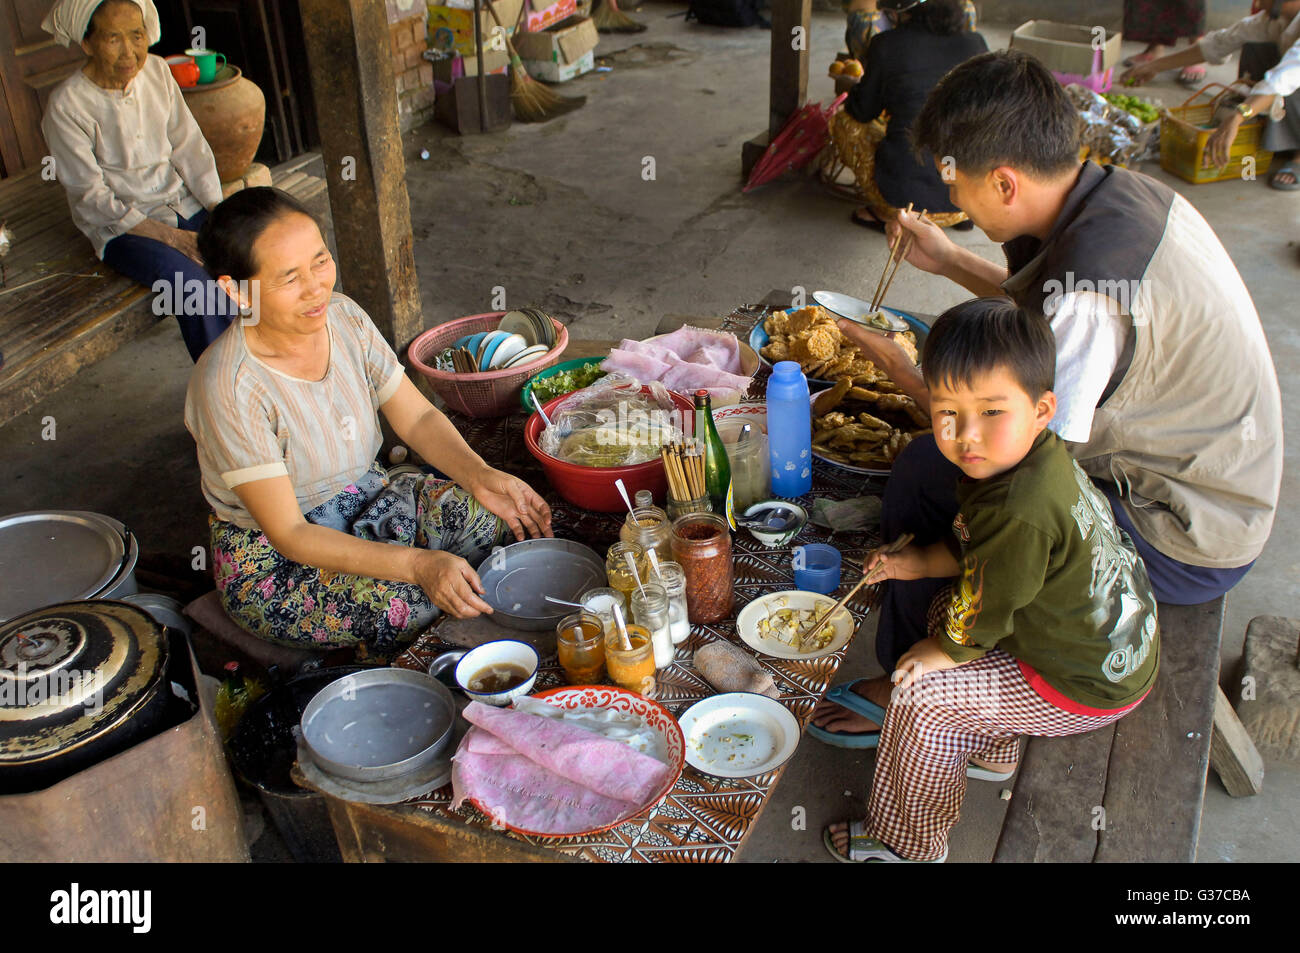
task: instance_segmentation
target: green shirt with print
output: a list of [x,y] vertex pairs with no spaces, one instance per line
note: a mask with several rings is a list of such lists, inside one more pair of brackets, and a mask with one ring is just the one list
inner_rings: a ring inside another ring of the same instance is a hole
[[1143,564],[1127,534],[1116,525],[1110,505],[1070,456],[1061,438],[1045,430],[1017,467],[984,481],[960,480],[957,489],[959,513],[953,524],[961,549],[961,571],[937,639],[943,651],[956,662],[973,661],[996,646],[1034,669],[1050,686],[1069,699],[1089,707],[1112,710],[1135,703],[1153,684],[1159,663],[1155,599]]

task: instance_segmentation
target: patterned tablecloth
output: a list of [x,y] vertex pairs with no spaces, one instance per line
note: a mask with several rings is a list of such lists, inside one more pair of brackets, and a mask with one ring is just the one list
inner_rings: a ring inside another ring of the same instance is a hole
[[[729,862],[743,844],[785,767],[747,779],[718,779],[686,766],[673,790],[650,811],[604,833],[582,838],[540,839],[509,834],[592,862]],[[493,420],[455,419],[466,440],[489,462],[518,475],[545,493],[557,535],[585,542],[601,553],[618,538],[621,516],[583,511],[558,498],[549,488],[539,466],[524,446],[522,431],[526,416],[521,413]],[[845,585],[857,581],[854,569],[847,565],[880,543],[874,531],[834,534],[809,523],[788,548],[766,549],[743,530],[733,535],[736,592],[735,613],[754,598],[793,587],[792,548],[808,542],[833,542],[846,557]],[[657,673],[657,701],[677,717],[695,702],[716,693],[693,666],[694,651],[711,641],[726,640],[746,648],[737,635],[734,618],[715,625],[693,625],[689,640],[676,647],[674,664]],[[832,654],[815,660],[787,660],[756,656],[773,677],[784,703],[804,727],[842,662],[847,646]],[[849,472],[819,460],[815,462],[812,494],[800,500],[809,509],[813,498],[842,499],[881,493],[883,480]],[[451,785],[403,803],[488,828],[491,820],[470,805],[453,812]],[[419,639],[395,664],[424,670],[432,658],[451,647],[438,639],[436,628]],[[722,326],[744,339],[764,309],[743,307],[729,316]],[[536,685],[538,691],[566,684],[554,655],[543,661]],[[869,610],[875,587],[863,588],[847,606],[859,627]],[[761,399],[766,387],[766,370],[757,378],[749,396]]]

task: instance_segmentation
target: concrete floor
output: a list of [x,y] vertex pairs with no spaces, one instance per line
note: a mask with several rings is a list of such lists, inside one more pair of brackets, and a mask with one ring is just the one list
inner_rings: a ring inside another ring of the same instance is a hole
[[[652,3],[639,14],[651,29],[637,36],[603,37],[598,51],[612,70],[577,79],[562,91],[589,95],[588,106],[561,120],[486,137],[459,138],[430,125],[407,136],[408,183],[426,325],[490,308],[495,287],[503,287],[510,307],[537,305],[563,318],[578,337],[645,336],[665,313],[721,314],[774,288],[829,288],[867,297],[888,253],[882,237],[849,224],[849,205],[798,177],[743,196],[738,189],[740,144],[761,129],[767,109],[768,32],[708,28],[682,22],[683,4]],[[180,418],[190,366],[174,322],[168,321],[85,372],[33,410],[0,429],[1,513],[40,508],[93,509],[125,520],[147,550],[188,562],[191,548],[208,542],[194,448]],[[1143,169],[1187,195],[1215,228],[1249,286],[1272,346],[1290,428],[1297,427],[1300,339],[1292,320],[1299,283],[1300,195],[1269,191],[1262,182],[1191,187],[1152,167]],[[864,811],[872,759],[809,742],[803,744],[746,849],[746,861],[829,861],[819,841],[824,824]],[[1300,860],[1300,766],[1269,764],[1264,794],[1252,799],[1231,799],[1211,772],[1198,851],[1201,861]],[[1294,615],[1295,581],[1300,574],[1300,485],[1291,450],[1273,539],[1258,565],[1229,596],[1223,655],[1224,680],[1234,671],[1248,620],[1259,614]],[[981,861],[990,858],[1003,811],[997,784],[975,783],[952,841],[952,860]],[[889,296],[900,307],[935,313],[967,296],[958,286],[904,267]],[[830,101],[833,83],[821,71],[842,46],[842,17],[814,15],[810,97]],[[844,675],[869,674],[875,664],[869,637],[855,641]],[[1186,97],[1169,76],[1146,92],[1172,105]],[[977,231],[954,237],[992,260],[1000,250]],[[990,47],[1006,46],[1010,26],[984,25]],[[794,807],[806,808],[806,830],[793,829]],[[47,416],[56,421],[56,440],[40,437]],[[1211,78],[1230,78],[1231,64],[1211,70]]]

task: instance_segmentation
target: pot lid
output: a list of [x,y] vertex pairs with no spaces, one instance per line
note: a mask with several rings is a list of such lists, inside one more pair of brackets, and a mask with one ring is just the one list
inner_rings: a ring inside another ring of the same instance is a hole
[[0,621],[10,619],[37,608],[61,602],[91,598],[101,592],[120,572],[127,549],[123,536],[113,521],[93,513],[72,511],[19,512],[0,519],[0,579],[5,580],[0,595]]
[[84,744],[125,722],[152,697],[166,670],[168,650],[163,628],[146,611],[127,603],[103,600],[65,603],[48,606],[0,624],[0,767],[43,760]]

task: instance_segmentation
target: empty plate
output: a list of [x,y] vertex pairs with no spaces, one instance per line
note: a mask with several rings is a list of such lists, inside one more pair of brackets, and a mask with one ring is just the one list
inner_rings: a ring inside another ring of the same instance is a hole
[[522,350],[502,366],[503,368],[509,368],[518,366],[527,363],[540,357],[548,352],[549,348],[543,344],[537,344]]
[[763,695],[737,692],[715,695],[694,704],[679,717],[679,724],[686,743],[686,762],[697,770],[716,777],[731,778],[750,777],[772,771],[784,764],[795,752],[801,735],[798,721],[784,705]]
[[539,342],[536,325],[526,313],[517,310],[508,312],[504,315],[497,329],[508,333],[521,335],[526,340],[526,346],[531,346]]
[[545,600],[546,594],[576,603],[584,591],[606,585],[605,560],[589,547],[574,541],[552,538],[540,538],[521,541],[495,550],[476,568],[485,591],[484,598],[494,609],[492,621],[514,628],[535,631],[551,629],[573,609]]

